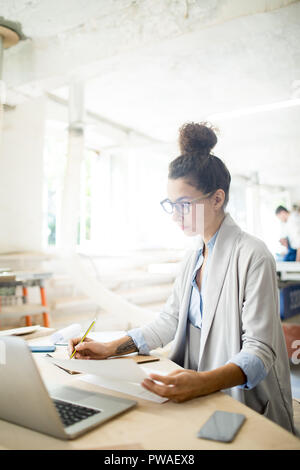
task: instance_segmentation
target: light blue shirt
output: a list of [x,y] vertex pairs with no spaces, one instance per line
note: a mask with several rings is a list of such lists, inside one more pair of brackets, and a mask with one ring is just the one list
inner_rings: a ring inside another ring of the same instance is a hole
[[[207,244],[208,254],[202,278],[201,286],[201,290],[200,292],[196,282],[197,273],[204,261],[203,252],[202,247],[200,250],[193,274],[192,279],[192,288],[188,316],[190,322],[196,327],[201,329],[202,325],[202,316],[205,309],[203,294],[209,268],[214,247],[218,233],[218,230]],[[266,377],[267,373],[264,365],[261,359],[254,354],[247,353],[243,351],[240,351],[225,364],[233,363],[240,367],[247,378],[247,382],[242,385],[238,386],[238,388],[252,389],[262,380]],[[151,354],[142,333],[140,328],[129,330],[127,333],[133,340],[138,349],[140,354],[145,355]]]
[[203,273],[200,292],[196,282],[196,278],[198,271],[202,265],[204,260],[202,247],[199,251],[198,258],[193,272],[192,281],[192,288],[190,300],[189,311],[189,320],[195,327],[200,328],[202,327],[203,301],[203,293],[204,289],[207,279],[208,270],[212,255],[213,250],[217,236],[218,232],[216,232],[214,236],[211,238],[207,244],[208,254],[206,261],[205,269]]

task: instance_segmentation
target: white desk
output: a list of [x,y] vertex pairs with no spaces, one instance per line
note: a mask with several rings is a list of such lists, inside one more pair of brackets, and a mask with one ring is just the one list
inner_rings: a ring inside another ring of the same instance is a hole
[[276,262],[276,268],[277,274],[279,277],[280,281],[285,282],[289,281],[294,282],[300,281],[300,262]]

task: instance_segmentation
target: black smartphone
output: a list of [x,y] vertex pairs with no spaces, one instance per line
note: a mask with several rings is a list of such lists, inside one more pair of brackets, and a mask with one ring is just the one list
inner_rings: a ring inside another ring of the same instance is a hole
[[215,411],[205,423],[198,432],[197,437],[206,439],[219,441],[224,442],[231,442],[244,422],[246,417],[242,414],[235,413],[222,411]]

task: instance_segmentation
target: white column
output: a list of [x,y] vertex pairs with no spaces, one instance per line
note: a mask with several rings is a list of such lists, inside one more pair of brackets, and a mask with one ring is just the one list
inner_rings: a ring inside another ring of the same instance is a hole
[[92,175],[92,199],[91,218],[92,222],[91,231],[91,238],[94,251],[103,252],[103,247],[107,247],[113,234],[112,233],[111,228],[113,223],[112,198],[112,180],[111,176],[112,168],[112,158],[110,153],[103,151],[94,162],[94,165]]
[[83,124],[84,114],[84,87],[83,83],[77,82],[70,85],[69,104],[69,135],[67,164],[64,181],[62,200],[61,220],[60,227],[61,230],[58,242],[60,248],[65,252],[74,253],[76,250],[79,215],[80,211],[80,181],[81,165],[84,155],[84,128]]

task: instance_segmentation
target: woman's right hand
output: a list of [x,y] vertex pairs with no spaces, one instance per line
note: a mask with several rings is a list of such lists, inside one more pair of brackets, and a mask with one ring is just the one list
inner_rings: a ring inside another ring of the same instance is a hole
[[69,355],[71,356],[75,347],[76,352],[73,357],[76,359],[105,359],[111,355],[110,351],[108,347],[109,343],[101,343],[93,340],[89,338],[85,338],[81,344],[81,337],[70,339],[68,349]]

